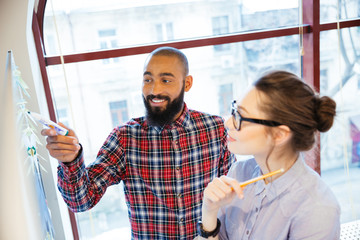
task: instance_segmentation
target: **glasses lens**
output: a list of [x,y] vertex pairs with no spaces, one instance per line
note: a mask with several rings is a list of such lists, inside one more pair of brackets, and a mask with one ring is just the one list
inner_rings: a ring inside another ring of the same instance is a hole
[[238,111],[237,110],[237,105],[235,99],[232,103],[232,112],[233,122],[235,129],[240,130],[241,121],[241,117]]
[[241,118],[239,113],[235,110],[233,110],[233,115],[232,113],[233,117],[233,122],[235,129],[239,130],[240,128],[240,122]]

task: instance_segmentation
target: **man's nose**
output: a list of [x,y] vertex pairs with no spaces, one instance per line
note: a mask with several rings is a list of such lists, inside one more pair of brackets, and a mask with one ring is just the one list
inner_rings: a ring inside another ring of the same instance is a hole
[[163,90],[163,87],[161,83],[157,81],[154,81],[152,88],[152,94],[155,95],[161,94]]

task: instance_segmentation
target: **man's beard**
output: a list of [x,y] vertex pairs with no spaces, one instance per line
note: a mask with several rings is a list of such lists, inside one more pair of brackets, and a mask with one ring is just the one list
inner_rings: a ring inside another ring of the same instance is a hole
[[[146,108],[146,118],[149,124],[149,125],[161,127],[165,126],[167,124],[171,123],[174,119],[175,116],[182,110],[184,101],[184,86],[178,97],[176,98],[171,102],[169,97],[160,95],[148,95],[145,100],[144,95],[143,98],[144,104]],[[168,103],[164,110],[163,110],[159,107],[152,108],[149,102],[152,98],[163,99],[169,102]]]

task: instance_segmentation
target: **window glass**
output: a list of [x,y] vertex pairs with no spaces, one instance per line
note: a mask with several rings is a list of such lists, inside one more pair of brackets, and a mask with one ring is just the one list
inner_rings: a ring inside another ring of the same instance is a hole
[[321,176],[333,190],[341,205],[341,222],[343,223],[356,220],[356,216],[360,216],[360,183],[360,102],[359,104],[360,94],[359,82],[360,80],[360,63],[359,59],[360,45],[360,27],[340,30],[340,37],[337,30],[322,32],[320,40],[320,53],[321,61],[320,66],[321,82],[320,86],[322,94],[331,96],[337,101],[337,115],[332,129],[328,132],[321,135]]
[[[159,0],[155,1],[139,0],[105,0],[101,1],[89,0],[66,1],[62,0],[52,0],[46,8],[44,21],[45,33],[44,39],[46,48],[52,48],[46,53],[58,55],[61,49],[62,54],[79,53],[107,48],[126,47],[153,43],[174,40],[181,40],[223,34],[234,33],[243,31],[282,27],[298,24],[298,0],[220,0],[216,1],[210,0]],[[54,45],[54,37],[58,34],[60,42],[60,48]]]
[[360,15],[360,1],[358,0],[320,0],[320,21],[321,23],[338,21],[337,20],[337,19],[342,20],[350,19],[359,17]]
[[[212,27],[213,35],[218,35],[225,34],[229,33],[229,25],[228,16],[220,16],[216,17],[213,17],[212,20]],[[219,51],[224,51],[229,50],[229,44],[224,44],[220,45],[216,45],[214,46],[214,50]]]
[[[70,127],[74,129],[84,148],[84,153],[86,164],[95,160],[97,152],[114,126],[130,118],[144,115],[144,109],[141,91],[143,70],[143,64],[147,55],[135,55],[137,56],[123,57],[119,58],[119,63],[115,63],[111,66],[104,65],[101,60],[70,64],[66,64],[65,68],[69,86],[68,94],[63,74],[57,66],[48,66],[48,72],[56,106],[74,117],[68,117]],[[227,45],[231,52],[219,52],[211,46],[182,50],[188,56],[190,72],[194,79],[193,86],[191,90],[185,94],[185,101],[190,108],[226,117],[230,115],[230,105],[233,99],[238,98],[246,89],[262,72],[272,69],[283,69],[299,74],[299,59],[298,36],[289,36]],[[76,214],[82,239],[111,239],[104,236],[120,236],[129,236],[130,232],[127,211],[122,187],[112,186],[108,190],[98,205],[91,210],[80,214]]]
[[115,127],[122,124],[127,123],[125,122],[129,119],[128,114],[127,100],[123,100],[121,101],[109,102],[111,114],[112,122],[112,126]]

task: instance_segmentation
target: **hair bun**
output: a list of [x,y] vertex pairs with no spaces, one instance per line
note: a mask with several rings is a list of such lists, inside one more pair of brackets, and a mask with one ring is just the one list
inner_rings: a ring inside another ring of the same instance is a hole
[[330,97],[324,96],[320,97],[316,95],[315,98],[315,117],[317,124],[317,130],[321,132],[325,132],[329,130],[333,124],[334,118],[336,114],[336,102],[332,99]]

